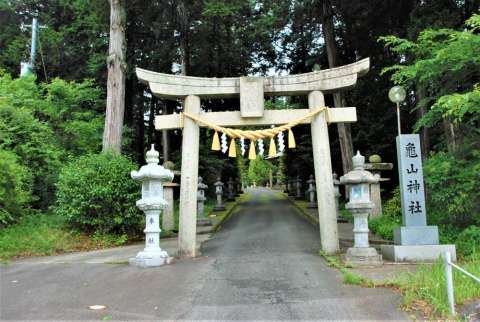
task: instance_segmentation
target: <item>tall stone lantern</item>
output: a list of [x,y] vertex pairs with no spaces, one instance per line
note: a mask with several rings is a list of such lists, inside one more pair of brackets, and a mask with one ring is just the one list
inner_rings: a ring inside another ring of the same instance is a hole
[[221,177],[218,177],[216,182],[214,183],[216,196],[217,197],[217,201],[216,206],[212,209],[215,211],[221,211],[225,210],[225,208],[222,201],[223,189],[224,184],[225,183],[221,182]]
[[197,195],[197,225],[200,226],[206,226],[211,225],[211,220],[205,217],[204,204],[206,200],[205,191],[208,187],[209,186],[203,183],[203,178],[199,176],[198,178]]
[[352,159],[354,169],[340,178],[340,182],[349,186],[350,190],[350,197],[349,201],[346,205],[346,209],[353,213],[354,219],[354,246],[347,250],[346,262],[350,264],[362,265],[382,265],[382,256],[378,254],[375,248],[369,246],[369,241],[368,216],[374,206],[370,199],[370,185],[379,182],[379,175],[374,175],[364,169],[365,163],[365,157],[358,152]]
[[341,215],[340,208],[340,199],[341,195],[340,190],[340,182],[338,179],[338,175],[334,172],[332,175],[333,183],[334,187],[334,191],[336,210],[337,222],[347,222],[348,220]]
[[316,189],[315,180],[313,175],[310,175],[309,179],[307,182],[309,186],[308,190],[307,191],[309,195],[309,203],[307,207],[307,208],[311,208],[313,209],[319,207],[317,206],[316,195]]
[[145,249],[129,260],[130,265],[145,267],[151,267],[160,266],[169,263],[171,259],[166,252],[160,248],[160,212],[167,207],[167,203],[164,198],[163,183],[172,181],[174,176],[173,172],[159,165],[159,154],[154,148],[153,143],[151,148],[146,154],[146,159],[147,165],[142,166],[139,171],[132,171],[131,174],[132,179],[140,181],[142,185],[142,198],[136,202],[137,207],[144,212],[146,217],[145,240]]

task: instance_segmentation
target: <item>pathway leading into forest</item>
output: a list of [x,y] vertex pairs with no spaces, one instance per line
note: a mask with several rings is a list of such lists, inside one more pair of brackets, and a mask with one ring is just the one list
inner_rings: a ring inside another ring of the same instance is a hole
[[[385,288],[369,289],[343,284],[340,273],[326,265],[325,261],[318,255],[319,243],[318,230],[295,213],[288,201],[265,189],[251,190],[252,197],[239,207],[237,212],[213,238],[204,244],[202,257],[191,260],[181,260],[172,265],[151,269],[140,269],[126,265],[74,263],[43,264],[35,261],[22,261],[1,267],[0,319],[141,319],[276,320],[324,319],[347,320],[408,320],[408,316],[398,309],[401,296]],[[88,306],[94,304],[106,305],[107,309],[100,311],[88,311]]]

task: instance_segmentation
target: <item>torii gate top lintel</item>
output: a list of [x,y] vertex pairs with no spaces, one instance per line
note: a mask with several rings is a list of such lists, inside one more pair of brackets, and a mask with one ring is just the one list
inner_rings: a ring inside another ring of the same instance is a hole
[[[303,109],[284,111],[276,110],[264,111],[264,96],[306,95],[312,92],[317,91],[324,93],[330,93],[355,86],[358,77],[369,71],[370,63],[369,57],[357,62],[339,67],[302,74],[282,76],[260,77],[210,78],[164,74],[137,68],[136,73],[141,82],[148,83],[153,94],[159,97],[171,99],[178,99],[190,96],[196,96],[200,98],[225,97],[240,96],[240,112],[216,112],[202,113],[205,120],[225,126],[234,126],[284,124],[309,112]],[[328,123],[346,123],[357,121],[355,107],[330,109],[327,118]],[[181,115],[177,114],[157,115],[155,119],[155,129],[161,130],[181,128],[183,124]],[[301,123],[310,123],[310,118]]]
[[263,84],[263,93],[268,96],[302,95],[317,90],[325,93],[329,93],[344,89],[349,88],[355,85],[359,76],[362,76],[368,72],[370,65],[369,57],[354,63],[333,68],[301,74],[281,76],[259,77],[246,77],[212,78],[176,75],[154,72],[136,67],[136,74],[140,81],[148,83],[153,94],[159,97],[173,99],[183,98],[189,95],[195,95],[202,98],[231,97],[241,94],[242,79],[249,81],[260,80]]

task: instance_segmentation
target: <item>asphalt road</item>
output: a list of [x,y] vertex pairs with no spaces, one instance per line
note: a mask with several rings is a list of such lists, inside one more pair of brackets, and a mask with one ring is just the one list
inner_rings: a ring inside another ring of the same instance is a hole
[[[142,269],[119,264],[58,263],[52,264],[25,261],[1,266],[0,319],[57,319],[135,319],[150,320],[155,319],[254,320],[408,320],[407,315],[398,309],[400,298],[398,294],[384,288],[368,289],[343,284],[340,273],[328,267],[318,254],[319,246],[318,230],[300,217],[286,200],[281,200],[268,190],[258,189],[252,192],[252,198],[244,204],[219,233],[203,245],[203,256],[192,260],[181,260],[172,265],[151,269]],[[89,306],[95,304],[106,305],[106,309],[98,311],[88,310]]]

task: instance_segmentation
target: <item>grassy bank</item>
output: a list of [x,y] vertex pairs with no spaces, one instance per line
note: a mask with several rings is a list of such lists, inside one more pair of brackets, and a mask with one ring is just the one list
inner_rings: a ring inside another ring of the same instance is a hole
[[62,219],[56,216],[48,214],[37,214],[25,217],[18,223],[4,229],[0,230],[0,261],[4,262],[13,259],[32,256],[40,256],[57,254],[85,250],[91,250],[121,245],[127,242],[127,236],[123,236],[103,235],[99,234],[87,235],[68,228]]
[[[342,274],[344,283],[354,285],[371,288],[372,287],[386,287],[391,288],[401,293],[403,297],[402,307],[409,312],[415,312],[422,315],[427,319],[432,319],[455,318],[450,315],[447,295],[443,259],[431,264],[420,264],[416,273],[408,273],[399,271],[395,278],[381,281],[373,281],[366,277],[356,272],[342,262],[340,255],[334,256],[329,256],[320,251],[320,255],[324,257],[329,265],[339,270]],[[460,306],[472,300],[480,299],[480,285],[472,279],[455,270],[453,274],[454,282],[455,304]],[[457,264],[476,276],[480,276],[480,256],[474,256]]]
[[[407,274],[401,277],[402,282],[401,287],[404,297],[406,307],[413,307],[419,305],[426,304],[432,312],[433,317],[448,317],[449,313],[443,260],[441,260],[431,265],[421,265],[416,274]],[[461,305],[470,300],[480,298],[480,286],[477,282],[458,271],[454,270],[453,276],[454,284],[455,301],[456,305]],[[459,266],[476,276],[480,276],[480,255],[458,263]]]
[[[7,262],[15,259],[34,256],[45,256],[80,251],[85,251],[120,246],[132,241],[125,235],[93,234],[89,235],[69,228],[63,218],[50,214],[39,213],[34,215],[26,216],[19,222],[6,228],[0,230],[0,262]],[[244,201],[248,198],[248,194],[243,194],[235,201],[225,203],[225,210],[218,212],[212,212],[215,204],[213,200],[208,200],[205,205],[205,213],[211,215],[215,223],[219,225],[231,214],[233,209],[238,202]],[[178,231],[179,206],[176,200],[174,217],[175,223],[175,229]],[[162,238],[171,236],[175,233],[171,231],[162,231]]]

